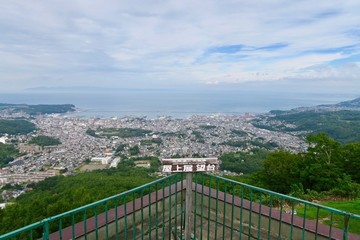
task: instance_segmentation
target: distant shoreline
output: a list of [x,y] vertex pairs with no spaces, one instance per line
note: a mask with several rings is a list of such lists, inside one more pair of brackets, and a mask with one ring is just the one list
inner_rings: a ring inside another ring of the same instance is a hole
[[250,92],[207,92],[203,93],[199,92],[166,92],[142,91],[140,92],[132,91],[130,92],[115,92],[61,93],[12,93],[0,94],[0,102],[19,104],[59,104],[70,103],[76,106],[75,112],[65,114],[71,116],[103,118],[112,117],[122,117],[129,116],[155,118],[162,116],[169,116],[175,118],[187,118],[193,115],[242,115],[246,113],[255,114],[261,114],[270,112],[272,110],[280,110],[287,111],[296,108],[339,103],[343,101],[356,98],[357,96],[350,94],[347,95],[343,94],[336,95],[332,94],[308,94],[296,95],[289,93],[278,94],[270,93],[263,93],[255,95]]

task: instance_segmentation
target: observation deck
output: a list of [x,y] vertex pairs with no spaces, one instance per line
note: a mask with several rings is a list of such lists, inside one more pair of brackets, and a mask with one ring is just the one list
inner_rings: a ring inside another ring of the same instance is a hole
[[49,240],[67,239],[168,239],[184,239],[186,213],[191,212],[191,239],[339,239],[360,240],[360,230],[355,228],[360,224],[360,216],[274,192],[220,177],[203,173],[194,173],[191,184],[192,202],[191,211],[186,211],[185,197],[186,193],[185,173],[177,173],[122,193],[40,221],[1,236],[0,240],[11,239],[40,239]]

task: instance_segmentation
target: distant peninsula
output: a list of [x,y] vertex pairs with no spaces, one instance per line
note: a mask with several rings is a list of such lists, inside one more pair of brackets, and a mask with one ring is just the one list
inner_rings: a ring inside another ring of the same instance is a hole
[[12,114],[17,113],[25,113],[31,116],[46,114],[62,113],[73,112],[76,110],[75,105],[71,104],[40,104],[36,105],[20,104],[16,104],[0,103],[0,112],[4,112]]
[[329,111],[338,111],[342,110],[359,111],[360,109],[360,97],[359,97],[352,100],[340,102],[341,103],[331,104],[324,104],[315,106],[305,107],[299,107],[289,110],[271,110],[270,113],[273,114],[279,115],[284,114],[291,114],[301,112],[316,111],[314,112]]

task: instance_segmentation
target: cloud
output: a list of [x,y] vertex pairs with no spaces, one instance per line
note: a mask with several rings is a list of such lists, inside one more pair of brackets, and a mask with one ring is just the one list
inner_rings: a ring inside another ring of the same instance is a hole
[[59,0],[43,1],[27,0],[0,1],[0,31],[3,35],[0,39],[0,82],[8,82],[1,91],[43,86],[100,85],[157,87],[199,84],[214,84],[218,86],[231,83],[240,84],[248,82],[277,81],[293,81],[297,84],[303,79],[322,82],[328,80],[335,86],[334,81],[347,78],[354,82],[360,77],[358,66],[360,50],[360,16],[357,11],[360,7],[360,2],[355,0],[335,1],[319,0],[314,8],[314,2],[309,0],[300,1],[270,0],[265,2],[251,1],[207,1],[173,0],[164,2],[159,0],[145,1],[139,5],[132,1],[118,1],[112,0],[100,1],[74,0],[71,5]]

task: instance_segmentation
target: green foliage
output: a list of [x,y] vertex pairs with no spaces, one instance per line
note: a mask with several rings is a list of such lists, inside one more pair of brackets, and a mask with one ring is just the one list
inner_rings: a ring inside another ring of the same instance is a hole
[[41,147],[48,146],[58,145],[61,144],[60,140],[52,137],[42,135],[32,138],[29,142],[29,144],[33,144],[41,146]]
[[351,177],[345,174],[343,176],[339,176],[337,179],[337,183],[335,187],[330,190],[330,195],[340,197],[338,198],[355,199],[359,196],[360,196],[360,184],[354,183],[351,179]]
[[159,138],[152,138],[154,139],[149,139],[141,140],[141,145],[150,145],[154,144],[158,145],[162,144],[162,140]]
[[242,137],[244,137],[248,135],[246,132],[240,130],[232,129],[231,132],[236,135]]
[[203,129],[208,130],[214,129],[218,126],[210,125],[200,125],[199,127]]
[[10,231],[24,226],[34,222],[39,221],[47,217],[53,216],[67,211],[114,195],[144,184],[155,179],[149,176],[151,169],[134,168],[133,161],[123,161],[115,168],[106,170],[94,171],[90,173],[83,173],[73,176],[66,177],[62,176],[48,178],[36,184],[31,185],[33,190],[20,196],[17,200],[15,204],[9,205],[3,210],[0,210],[0,235]]
[[313,136],[308,136],[308,141],[309,145],[307,153],[303,155],[303,159],[297,168],[301,169],[300,176],[301,174],[301,181],[303,184],[305,189],[312,189],[318,191],[327,191],[334,187],[337,182],[337,178],[343,174],[342,164],[343,158],[341,157],[342,153],[342,146],[337,142],[323,133],[318,134]]
[[5,134],[15,135],[16,134],[27,134],[37,129],[35,124],[25,120],[10,120],[0,119],[0,135]]
[[222,161],[220,167],[221,170],[226,170],[237,173],[242,173],[246,174],[255,172],[259,170],[262,166],[262,164],[266,157],[269,152],[265,150],[255,148],[252,152],[254,154],[245,153],[241,152],[233,153],[226,153],[218,158]]
[[278,192],[292,195],[310,200],[326,197],[345,198],[356,198],[360,196],[360,185],[355,181],[358,181],[359,165],[358,157],[360,144],[352,144],[343,146],[338,142],[323,133],[308,137],[309,147],[307,153],[296,154],[284,151],[280,151],[269,154],[264,162],[262,170],[253,175],[253,181],[256,185],[270,189]]
[[246,147],[250,146],[267,149],[270,150],[275,148],[279,146],[274,142],[265,142],[258,140],[252,140],[250,141],[230,141],[224,142],[221,144],[235,147]]
[[121,152],[125,150],[125,148],[129,145],[125,144],[119,144],[115,151],[115,155],[117,156],[121,155]]
[[195,141],[196,141],[200,143],[205,143],[204,137],[202,136],[201,132],[197,131],[193,131],[192,133],[195,137]]
[[15,157],[19,154],[18,150],[14,147],[14,145],[0,143],[0,167],[1,167],[7,164],[13,160],[14,160],[14,156]]
[[7,184],[0,189],[2,190],[22,190],[25,188],[21,185],[17,184]]
[[299,182],[299,174],[297,166],[301,160],[301,156],[293,154],[289,152],[283,151],[279,151],[268,154],[267,158],[264,162],[262,172],[261,170],[261,175],[263,183],[270,189],[277,192],[284,193],[289,193],[292,185]]
[[75,111],[75,106],[71,104],[48,105],[43,104],[37,105],[17,104],[6,104],[0,103],[0,110],[7,109],[11,109],[12,112],[23,112],[27,113],[31,115],[46,114],[59,113],[63,113]]
[[90,128],[89,127],[86,131],[86,135],[87,134],[94,137],[96,136],[96,131]]
[[360,142],[357,143],[355,143],[344,146],[343,151],[343,156],[344,160],[343,163],[343,167],[347,175],[351,176],[351,179],[358,183],[360,183]]
[[139,147],[140,146],[136,145],[135,146],[130,148],[129,150],[129,154],[132,156],[137,155],[140,153]]

